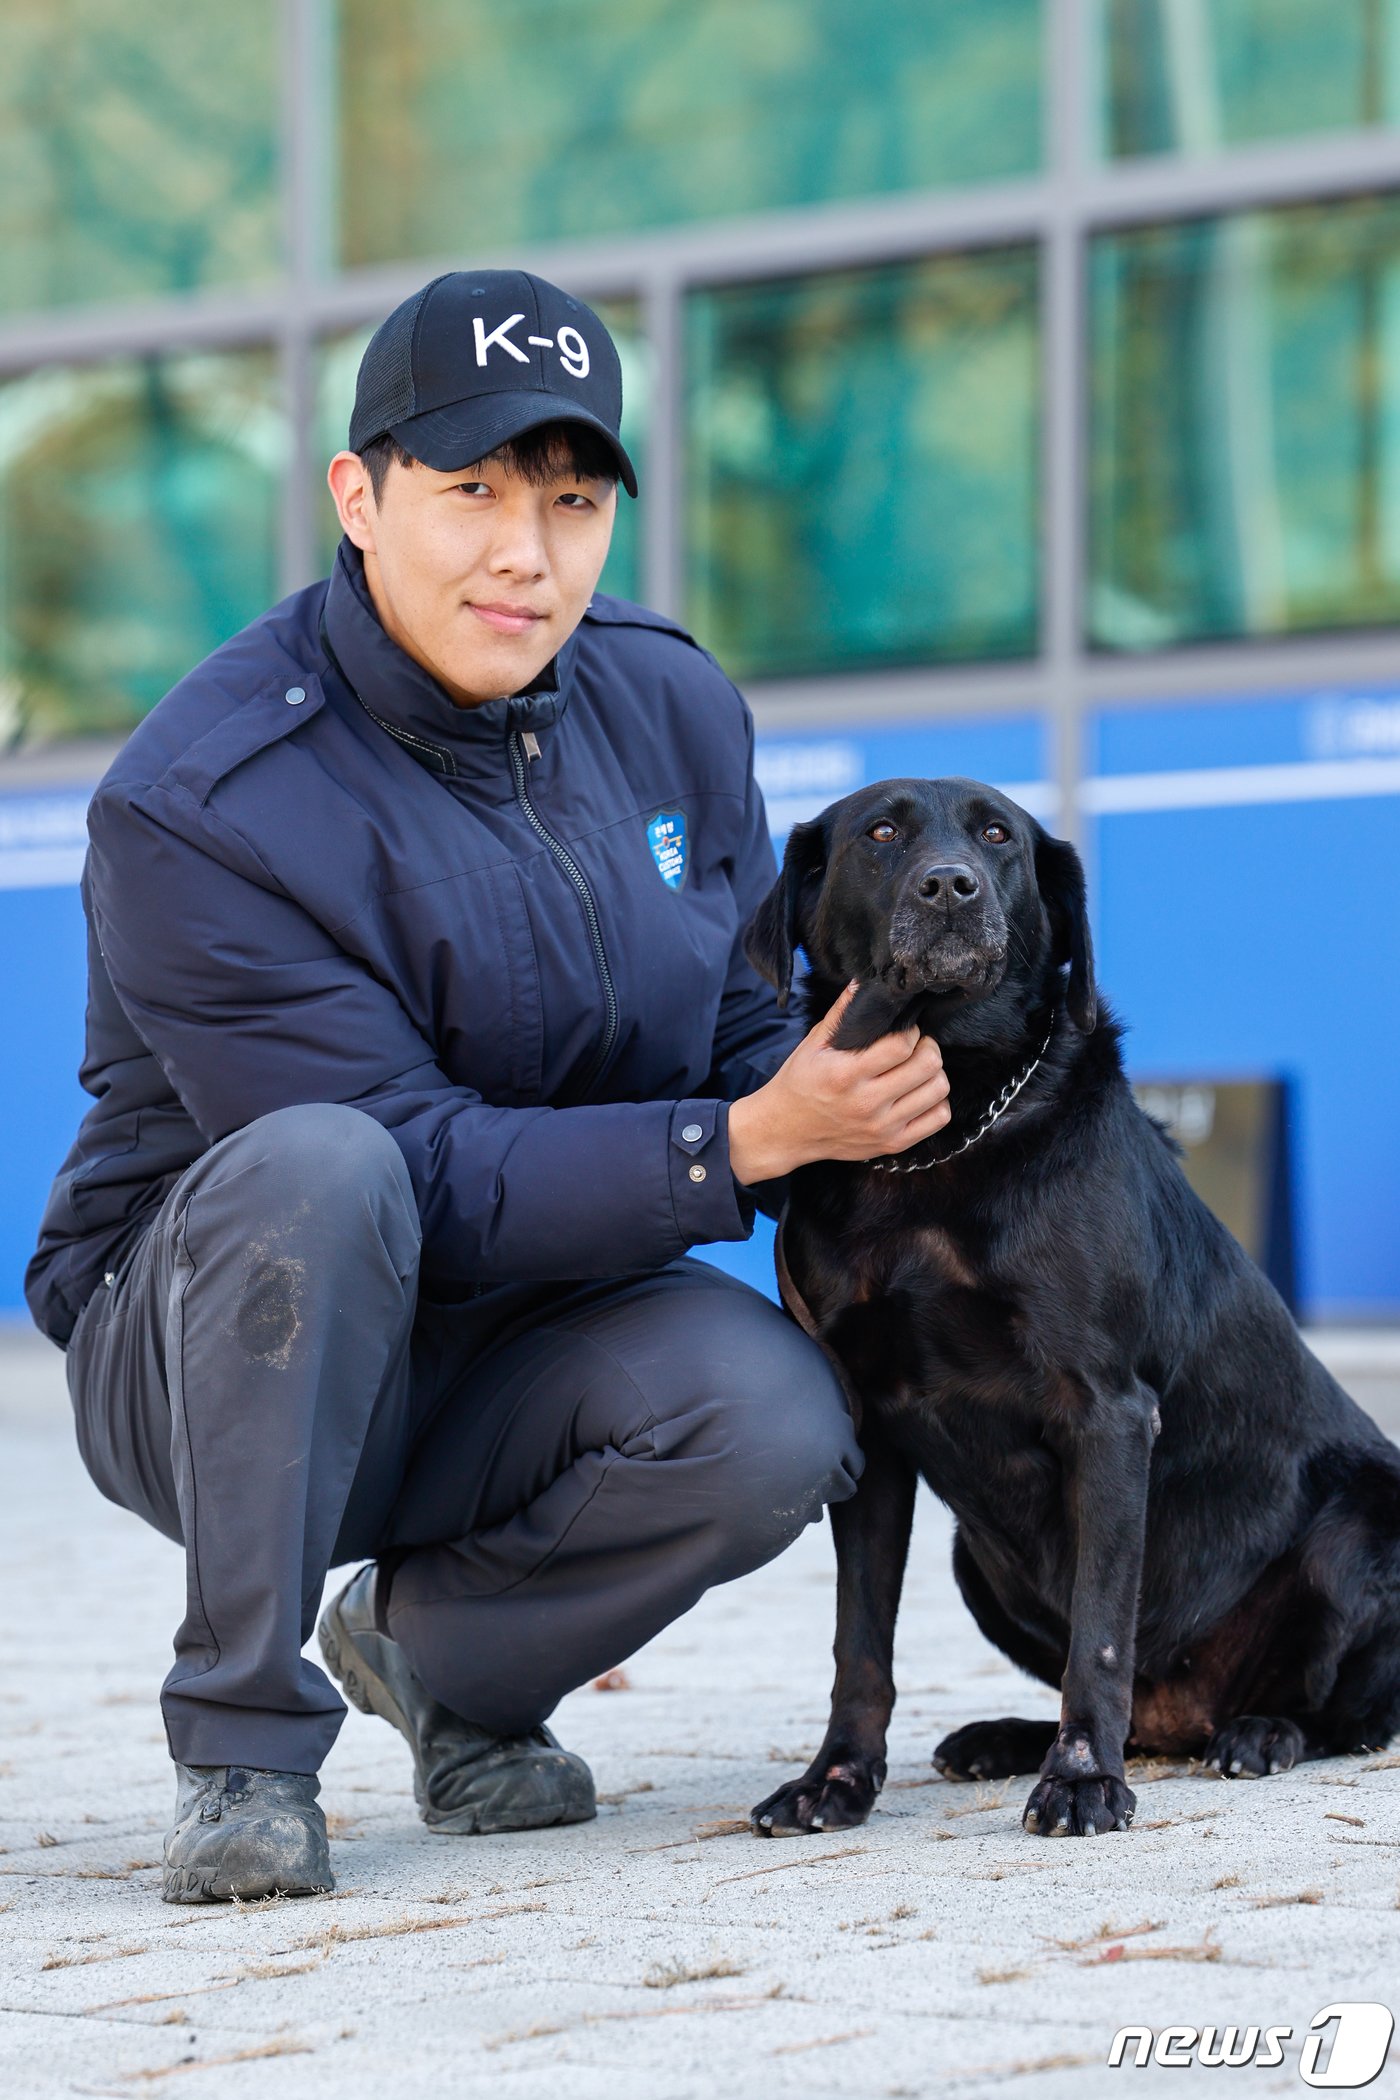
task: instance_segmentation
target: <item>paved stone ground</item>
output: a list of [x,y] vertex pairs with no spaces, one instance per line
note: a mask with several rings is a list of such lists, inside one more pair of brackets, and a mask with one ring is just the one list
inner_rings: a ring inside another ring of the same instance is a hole
[[[807,1760],[824,1722],[833,1603],[829,1537],[814,1529],[773,1568],[710,1597],[628,1665],[629,1690],[574,1694],[555,1725],[593,1763],[604,1803],[597,1823],[537,1838],[436,1839],[415,1821],[404,1747],[383,1724],[351,1713],[324,1776],[340,1888],[329,1899],[187,1912],[161,1905],[156,1862],[173,1792],[154,1698],[182,1597],[179,1554],[92,1490],[72,1450],[59,1357],[33,1338],[0,1340],[0,1490],[4,1497],[0,1776],[0,2093],[21,2100],[84,2092],[216,2100],[492,2095],[502,2100],[708,2100],[708,2096],[1020,2095],[1045,2100],[1137,2087],[1143,2074],[1105,2067],[1110,2038],[1123,2023],[1292,2026],[1283,2068],[1252,2071],[1250,2093],[1301,2093],[1298,2050],[1312,2016],[1332,2001],[1400,1998],[1400,1755],[1309,1766],[1266,1782],[1230,1783],[1183,1768],[1139,1770],[1137,1829],[1092,1843],[1030,1839],[1017,1822],[1028,1781],[981,1789],[932,1776],[928,1752],[948,1726],[992,1712],[1050,1713],[1053,1700],[1005,1666],[972,1627],[947,1574],[948,1524],[931,1497],[922,1502],[900,1636],[890,1785],[868,1827],[831,1838],[755,1843],[740,1825],[750,1804]],[[1328,1345],[1342,1375],[1400,1432],[1400,1341],[1361,1337]]]

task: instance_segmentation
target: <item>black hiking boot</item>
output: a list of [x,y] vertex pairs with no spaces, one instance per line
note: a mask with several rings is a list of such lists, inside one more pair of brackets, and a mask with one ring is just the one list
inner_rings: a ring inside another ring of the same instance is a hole
[[177,1764],[177,1816],[164,1844],[163,1900],[174,1903],[197,1903],[328,1892],[334,1887],[324,1815],[317,1801],[319,1783],[315,1776],[234,1766],[194,1767]]
[[521,1736],[501,1738],[459,1716],[432,1698],[415,1676],[399,1644],[375,1627],[375,1568],[362,1569],[323,1613],[318,1632],[326,1665],[357,1709],[383,1717],[403,1734],[414,1754],[415,1794],[422,1820],[435,1832],[468,1835],[527,1830],[592,1819],[597,1811],[592,1773],[581,1758],[564,1750],[547,1727],[540,1725]]

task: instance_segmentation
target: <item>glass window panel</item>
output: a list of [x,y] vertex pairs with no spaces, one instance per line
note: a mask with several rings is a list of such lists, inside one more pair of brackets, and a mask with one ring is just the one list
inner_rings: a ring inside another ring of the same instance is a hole
[[1090,633],[1101,646],[1138,649],[1192,639],[1395,621],[1400,615],[1400,199],[1381,197],[1140,230],[1095,241],[1092,265],[1093,403]]
[[263,610],[277,596],[277,501],[286,437],[272,353],[256,350],[123,359],[92,368],[53,367],[0,384],[0,746],[30,739],[124,732],[203,656]]
[[1400,0],[1100,0],[1100,129],[1103,150],[1111,157],[1177,151],[1204,152],[1251,141],[1393,123],[1400,117]]
[[0,311],[10,312],[264,280],[279,267],[278,174],[278,9],[275,0],[247,0],[225,7],[153,0],[4,0],[0,21]]
[[327,465],[336,452],[345,448],[359,364],[375,327],[365,326],[323,340],[318,347],[316,390],[316,439],[315,452],[317,548],[320,572],[328,574],[333,564],[341,530],[325,478]]
[[[600,583],[602,591],[635,601],[642,596],[640,537],[646,497],[646,438],[652,389],[650,344],[641,332],[639,310],[633,302],[591,302],[616,342],[622,367],[623,385],[622,439],[637,470],[640,498],[633,500],[619,485],[613,538]],[[367,327],[325,341],[321,346],[317,402],[318,474],[318,548],[323,571],[329,572],[340,536],[336,513],[324,480],[325,466],[334,453],[345,446],[359,362],[374,329]]]
[[579,236],[944,184],[980,181],[1032,170],[1040,161],[1041,0],[892,0],[873,10],[862,0],[713,0],[682,7],[669,0],[451,0],[340,0],[340,190],[343,261],[359,265],[424,254],[466,257],[472,245]]
[[689,608],[696,631],[735,673],[763,675],[1029,653],[1037,641],[1037,265],[1031,249],[1008,249],[696,294],[689,305]]

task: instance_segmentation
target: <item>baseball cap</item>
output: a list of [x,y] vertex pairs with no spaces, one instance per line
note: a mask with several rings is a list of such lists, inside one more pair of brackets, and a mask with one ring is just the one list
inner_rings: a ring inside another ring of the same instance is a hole
[[452,271],[433,280],[394,310],[371,338],[359,367],[348,445],[356,453],[387,432],[415,459],[446,472],[476,462],[506,442],[548,422],[567,421],[589,426],[609,442],[627,493],[637,496],[636,473],[619,437],[622,402],[621,366],[616,348],[601,320],[588,306],[540,277],[524,271]]

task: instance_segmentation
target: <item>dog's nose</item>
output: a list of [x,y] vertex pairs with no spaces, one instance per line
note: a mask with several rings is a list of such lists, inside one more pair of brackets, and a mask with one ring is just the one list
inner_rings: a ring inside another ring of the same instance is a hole
[[925,871],[918,884],[918,893],[923,900],[953,911],[969,903],[979,894],[980,884],[976,873],[966,864],[946,863],[933,865]]

